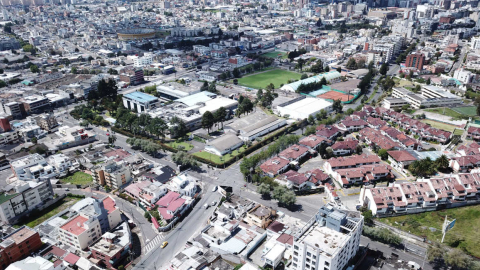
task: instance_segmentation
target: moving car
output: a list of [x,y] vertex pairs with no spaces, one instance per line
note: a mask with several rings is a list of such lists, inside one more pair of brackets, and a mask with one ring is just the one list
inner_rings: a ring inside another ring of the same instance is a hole
[[218,191],[217,190],[217,186],[214,186],[212,190],[212,192]]
[[168,244],[168,242],[166,241],[162,243],[161,247],[162,249],[166,247]]

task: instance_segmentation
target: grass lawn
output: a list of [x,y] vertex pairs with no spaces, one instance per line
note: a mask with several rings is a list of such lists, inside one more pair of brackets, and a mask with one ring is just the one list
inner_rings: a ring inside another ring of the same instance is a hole
[[214,154],[205,151],[193,153],[193,155],[209,160],[210,160],[216,163],[221,164],[226,162],[234,158],[245,150],[245,149],[243,146],[233,151],[232,153],[224,155],[223,158]]
[[462,114],[449,108],[430,108],[428,109],[423,110],[425,111],[435,113],[443,115],[448,116],[455,118],[459,118],[462,117]]
[[456,126],[443,123],[431,120],[421,120],[421,122],[431,125],[432,127],[446,131],[452,132],[457,128]]
[[62,183],[66,183],[76,185],[86,185],[92,183],[93,179],[92,176],[86,173],[79,171],[78,171],[74,173],[74,174],[62,179],[61,180]]
[[274,58],[275,60],[279,55],[281,59],[283,59],[287,58],[287,53],[285,52],[275,51],[271,51],[273,52],[269,52],[262,55],[262,56],[270,58]]
[[456,135],[461,135],[459,136],[463,135],[464,131],[465,130],[460,129],[456,129],[453,134]]
[[470,106],[466,107],[458,107],[452,108],[452,110],[461,114],[469,116],[476,116],[477,114],[477,108],[474,106]]
[[276,69],[268,71],[248,76],[238,79],[239,84],[248,87],[259,89],[263,89],[272,82],[276,88],[279,88],[281,84],[287,84],[289,79],[293,79],[298,80],[301,78],[301,74],[294,72],[287,71],[279,69]]
[[178,142],[180,143],[175,142],[171,142],[171,143],[166,144],[176,149],[178,149],[179,146],[183,146],[184,150],[187,151],[188,151],[194,148],[195,147],[191,144],[184,142]]
[[[446,214],[449,220],[456,219],[456,223],[453,229],[446,234],[444,243],[454,247],[458,247],[476,257],[480,257],[480,230],[477,228],[480,223],[480,205],[471,206],[417,214],[411,214],[403,216],[384,218],[380,219],[380,221],[422,237],[426,237],[427,239],[440,242],[442,237],[441,231]],[[429,228],[434,228],[437,230],[433,231]]]
[[30,219],[24,220],[20,220],[20,223],[19,223],[14,226],[22,227],[20,226],[26,225],[30,227],[31,228],[33,228],[38,225],[57,214],[66,209],[70,207],[80,200],[81,200],[81,198],[71,197],[66,196],[63,200],[61,200],[47,208],[39,212],[35,219],[33,221],[32,219],[33,217],[28,218]]
[[415,84],[413,82],[403,79],[394,78],[394,80],[396,84],[396,86],[403,87],[407,86],[408,88],[408,86],[413,87],[415,87]]

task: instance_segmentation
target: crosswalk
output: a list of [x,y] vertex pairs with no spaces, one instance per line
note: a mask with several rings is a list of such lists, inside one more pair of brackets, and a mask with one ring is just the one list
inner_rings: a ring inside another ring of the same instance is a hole
[[145,245],[144,252],[145,256],[147,254],[157,246],[161,245],[162,241],[165,237],[165,234],[161,233],[162,234],[158,234],[155,238],[151,240]]

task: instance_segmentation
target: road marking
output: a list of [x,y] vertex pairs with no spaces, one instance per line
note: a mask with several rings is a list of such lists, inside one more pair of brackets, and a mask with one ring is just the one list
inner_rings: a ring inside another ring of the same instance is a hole
[[146,255],[152,250],[159,244],[160,244],[165,237],[166,235],[162,233],[163,234],[158,234],[155,238],[150,241],[147,241],[147,243],[145,247],[144,248],[144,255]]

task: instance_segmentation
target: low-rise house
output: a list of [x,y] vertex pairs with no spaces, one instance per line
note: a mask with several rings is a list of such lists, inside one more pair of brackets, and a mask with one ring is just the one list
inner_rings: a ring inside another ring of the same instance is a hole
[[175,192],[170,191],[155,204],[158,205],[158,211],[163,220],[169,222],[175,218],[181,216],[184,210],[188,208],[192,200],[189,197],[188,202],[186,197],[181,197],[181,195]]
[[378,118],[375,118],[370,116],[370,117],[367,118],[366,121],[368,123],[368,127],[376,129],[380,129],[382,127],[387,125],[387,122]]
[[316,135],[323,137],[332,141],[336,139],[336,137],[340,136],[341,135],[341,131],[335,126],[320,125],[316,127]]
[[326,145],[330,145],[331,143],[331,141],[330,140],[320,136],[314,134],[308,135],[310,136],[305,137],[299,141],[299,145],[304,146],[312,150],[318,150],[321,144],[325,143]]
[[356,148],[358,145],[358,141],[356,140],[346,140],[344,141],[338,141],[331,146],[334,155],[337,156],[348,155],[356,152]]
[[471,170],[480,166],[480,155],[471,155],[467,156],[453,157],[450,161],[450,167],[456,172],[468,172]]
[[289,171],[277,177],[275,180],[278,183],[286,186],[289,188],[294,188],[298,190],[304,189],[308,186],[310,187],[314,187],[313,183],[309,182],[310,177],[310,173],[302,173],[292,170]]
[[260,166],[261,171],[262,170],[263,174],[268,176],[270,177],[274,177],[286,171],[288,168],[290,164],[289,160],[282,158],[278,157],[274,157],[266,161],[262,164]]
[[292,145],[278,154],[279,157],[288,160],[291,164],[296,166],[301,160],[303,158],[309,153],[308,150],[309,150],[307,147],[299,145]]
[[384,164],[376,164],[372,165],[365,165],[358,167],[354,168],[342,169],[336,170],[333,175],[336,181],[344,187],[348,187],[354,185],[372,184],[378,181],[390,181],[395,178],[391,172],[391,166]]
[[359,155],[355,155],[346,157],[331,158],[324,163],[324,169],[325,173],[331,174],[335,171],[341,169],[352,168],[364,165],[368,165],[377,164],[381,162],[380,158],[376,155],[372,155],[363,154]]
[[272,221],[276,218],[276,211],[272,209],[262,205],[258,204],[253,208],[249,211],[247,213],[246,217],[244,218],[244,222],[250,225],[254,225],[260,228],[265,229],[269,226]]
[[401,149],[401,146],[390,138],[385,135],[380,131],[369,127],[367,127],[359,131],[359,139],[366,142],[368,144],[373,147],[375,146],[381,149],[387,149],[385,150],[396,149]]
[[399,187],[381,187],[379,188],[362,188],[360,196],[360,204],[366,207],[371,210],[373,215],[381,214],[385,214],[399,212],[404,212],[406,209],[406,202],[403,201],[403,196],[401,192]]
[[467,138],[474,140],[480,140],[480,128],[478,127],[476,127],[470,126],[467,131]]
[[352,132],[359,131],[369,125],[366,121],[355,115],[354,115],[346,117],[343,121],[342,121],[338,124],[336,126],[340,131],[345,132]]
[[17,179],[25,181],[28,180],[39,180],[55,178],[58,174],[53,166],[50,165],[45,158],[40,155],[38,153],[29,155],[10,161],[11,168],[13,172]]
[[388,151],[388,159],[393,167],[404,174],[408,173],[407,172],[406,170],[410,164],[417,160],[417,158],[405,150],[401,150],[397,151]]

